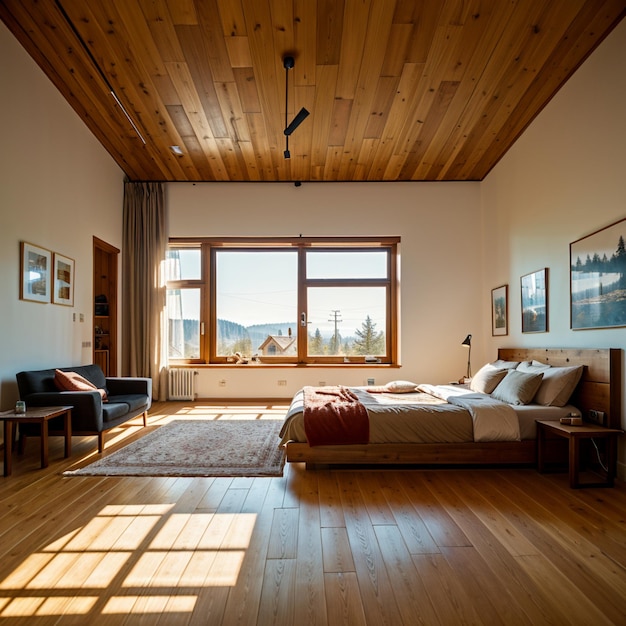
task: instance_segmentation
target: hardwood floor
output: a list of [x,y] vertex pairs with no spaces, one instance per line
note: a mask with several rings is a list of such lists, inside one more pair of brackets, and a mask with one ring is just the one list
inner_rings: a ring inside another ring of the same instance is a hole
[[[533,469],[395,469],[306,471],[302,465],[287,465],[282,478],[207,478],[61,477],[61,471],[97,459],[95,438],[74,437],[72,458],[63,459],[63,438],[51,438],[49,468],[39,469],[38,439],[29,439],[24,457],[14,457],[13,475],[0,481],[0,620],[3,625],[83,624],[320,625],[554,624],[625,624],[626,611],[626,488],[620,480],[613,489],[569,489],[567,473],[540,475]],[[169,420],[176,412],[215,419],[281,419],[286,405],[161,403],[154,407],[146,430],[137,419],[107,434],[106,452]]]

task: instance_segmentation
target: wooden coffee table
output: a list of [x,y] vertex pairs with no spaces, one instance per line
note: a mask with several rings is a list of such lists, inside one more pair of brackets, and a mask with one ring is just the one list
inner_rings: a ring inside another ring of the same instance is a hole
[[36,407],[28,408],[24,414],[17,414],[12,410],[0,412],[0,420],[4,422],[4,476],[10,476],[12,468],[13,423],[40,423],[41,448],[41,468],[48,467],[48,420],[65,414],[65,426],[64,430],[65,444],[65,458],[69,457],[71,452],[71,406],[51,406],[49,407]]

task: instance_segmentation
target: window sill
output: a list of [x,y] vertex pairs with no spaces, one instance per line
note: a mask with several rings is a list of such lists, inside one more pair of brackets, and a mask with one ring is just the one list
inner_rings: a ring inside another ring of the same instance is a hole
[[235,368],[240,369],[265,369],[269,368],[276,369],[318,369],[323,368],[325,369],[332,368],[340,369],[351,368],[386,369],[395,368],[400,368],[401,364],[375,363],[348,363],[308,364],[278,363],[274,364],[268,363],[253,363],[243,364],[229,363],[217,364],[195,363],[170,363],[168,367],[177,368],[208,369],[231,369]]

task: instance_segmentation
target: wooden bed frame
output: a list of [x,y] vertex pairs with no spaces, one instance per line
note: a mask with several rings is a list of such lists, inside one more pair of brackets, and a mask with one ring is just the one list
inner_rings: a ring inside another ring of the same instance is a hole
[[[447,465],[536,464],[536,440],[513,442],[409,444],[405,443],[391,444],[339,445],[310,446],[305,443],[290,442],[286,444],[286,461],[294,463],[306,463],[308,468],[313,468],[317,465],[380,465],[390,464]],[[588,416],[590,409],[602,411],[607,415],[607,427],[621,428],[621,349],[551,349],[529,348],[499,348],[498,359],[513,361],[526,361],[535,360],[558,366],[585,365],[583,374],[570,402],[582,411],[583,417]]]

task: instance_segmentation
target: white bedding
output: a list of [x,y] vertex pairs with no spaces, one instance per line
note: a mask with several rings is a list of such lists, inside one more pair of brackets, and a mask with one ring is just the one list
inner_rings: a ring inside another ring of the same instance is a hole
[[520,441],[520,430],[517,415],[511,405],[497,400],[486,394],[472,392],[464,387],[421,385],[417,389],[440,398],[453,405],[462,407],[467,410],[473,420],[473,437],[475,442],[498,441]]
[[[463,397],[477,395],[462,385],[431,386],[430,392],[420,391],[408,393],[370,393],[364,388],[350,387],[364,405],[370,419],[370,443],[457,443],[479,441],[510,441],[534,439],[536,435],[536,419],[559,419],[577,410],[573,406],[549,407],[534,405],[515,406],[505,405],[507,409],[503,424],[498,425],[497,409],[477,409],[473,406],[474,418],[470,413],[470,409],[460,406]],[[303,413],[303,400],[301,391],[294,396],[281,431],[281,444],[289,441],[306,442]],[[516,427],[511,424],[512,415],[517,423]],[[457,398],[454,404],[445,399]],[[487,401],[480,405],[487,407]]]

